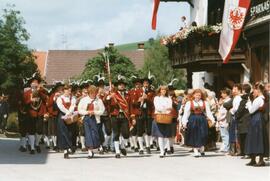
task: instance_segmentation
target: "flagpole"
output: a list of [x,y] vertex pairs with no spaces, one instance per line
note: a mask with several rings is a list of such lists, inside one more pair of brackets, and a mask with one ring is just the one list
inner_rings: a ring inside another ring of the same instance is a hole
[[108,74],[109,84],[109,88],[111,92],[112,90],[112,82],[111,78],[110,63],[109,56],[107,52],[105,53],[104,54],[105,60],[107,64]]

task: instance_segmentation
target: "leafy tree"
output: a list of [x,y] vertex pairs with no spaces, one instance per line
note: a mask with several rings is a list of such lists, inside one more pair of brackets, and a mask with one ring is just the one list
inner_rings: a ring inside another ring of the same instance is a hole
[[[135,66],[131,61],[130,59],[122,55],[113,47],[105,47],[103,52],[108,55],[107,56],[110,62],[111,77],[113,82],[117,81],[117,76],[120,75],[125,76],[127,80],[130,84],[130,78],[132,75],[136,75],[138,74],[135,68]],[[103,54],[103,53],[99,53],[99,55],[91,59],[89,59],[83,72],[80,76],[79,78],[83,79],[81,80],[93,79],[94,76],[98,74],[102,74],[106,79],[108,82],[108,73],[106,59]]]
[[19,11],[13,10],[14,6],[13,6],[8,9],[3,9],[3,14],[0,18],[0,89],[6,92],[11,95],[11,100],[14,96],[22,87],[23,78],[31,76],[37,70],[37,66],[34,61],[34,58],[31,51],[26,44],[27,40],[29,40],[30,35],[24,27],[25,21],[21,16]]
[[185,77],[185,72],[182,70],[177,69],[173,69],[170,62],[168,53],[168,49],[166,46],[162,46],[160,43],[159,37],[157,40],[149,39],[149,41],[150,47],[146,50],[146,54],[143,68],[141,70],[146,77],[148,74],[150,70],[151,74],[155,76],[154,86],[156,87],[161,84],[166,85],[174,78],[178,78],[178,82],[175,82],[174,86],[179,89],[184,89],[185,87],[186,82]]

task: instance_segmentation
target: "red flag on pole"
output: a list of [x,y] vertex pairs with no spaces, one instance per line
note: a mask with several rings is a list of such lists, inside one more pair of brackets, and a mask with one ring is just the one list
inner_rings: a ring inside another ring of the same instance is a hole
[[155,30],[156,30],[157,19],[157,15],[158,9],[160,2],[160,0],[154,0],[154,4],[152,18],[152,29]]
[[240,36],[245,18],[250,5],[250,0],[225,0],[225,4],[223,17],[222,28],[219,45],[219,52],[223,60],[223,63],[227,63],[229,61],[231,53],[234,49],[237,43]]

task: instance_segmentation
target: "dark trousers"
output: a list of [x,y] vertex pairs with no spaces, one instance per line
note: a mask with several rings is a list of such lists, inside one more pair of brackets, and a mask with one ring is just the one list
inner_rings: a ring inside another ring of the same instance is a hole
[[97,123],[97,127],[98,131],[99,139],[101,146],[103,144],[105,140],[103,131],[102,127],[103,127],[102,123]]
[[7,119],[6,117],[5,119],[3,115],[0,115],[0,129],[5,130],[6,129]]
[[[153,119],[152,117],[148,115],[148,113],[147,108],[145,111],[143,108],[142,112],[141,121],[143,127],[142,128],[143,132],[142,134],[145,133],[149,136],[151,136],[152,132],[152,125]],[[139,133],[141,134],[141,132]]]
[[78,129],[77,124],[78,123],[73,123],[68,125],[67,126],[67,127],[69,131],[71,134],[71,139],[72,147],[75,148],[76,148],[77,144]]
[[37,134],[41,135],[43,132],[43,118],[42,116],[36,117],[31,117],[29,116],[26,121],[27,127],[27,133],[29,133],[29,135],[33,135],[37,133]]
[[22,137],[26,137],[27,131],[27,118],[25,114],[18,113],[18,119],[19,127],[19,131]]
[[118,117],[114,116],[111,117],[112,123],[113,135],[114,133],[113,141],[119,141],[120,134],[121,135],[122,135],[124,139],[128,139],[129,137],[129,123],[127,119],[126,120],[125,116],[120,114],[121,116]]
[[241,133],[243,134],[239,134],[239,139],[240,149],[240,153],[243,157],[245,154],[245,145],[247,133]]
[[112,131],[112,127],[111,120],[109,116],[101,116],[101,122],[104,126],[105,127],[105,131],[106,135],[111,135]]

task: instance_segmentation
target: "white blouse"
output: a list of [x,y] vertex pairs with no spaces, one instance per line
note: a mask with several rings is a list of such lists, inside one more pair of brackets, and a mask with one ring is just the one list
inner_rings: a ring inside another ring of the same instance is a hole
[[234,97],[233,100],[233,104],[232,102],[233,106],[230,112],[231,112],[232,115],[234,115],[237,111],[239,107],[240,103],[242,99],[240,95],[238,95]]
[[254,99],[254,100],[252,103],[250,100],[246,103],[246,107],[248,110],[250,114],[252,114],[258,110],[258,109],[264,105],[264,101],[265,97],[262,95]]
[[155,98],[154,96],[154,101],[155,113],[168,114],[172,111],[169,109],[172,109],[172,99],[170,97],[156,96]]
[[[76,100],[73,96],[70,100],[70,96],[67,96],[67,97],[63,95],[61,95],[61,96],[57,98],[56,103],[61,112],[65,113],[66,115],[74,112],[74,111],[76,104]],[[67,109],[65,108],[62,100],[64,100],[65,103],[69,103],[71,100],[71,107],[70,105],[69,109]]]
[[230,98],[226,98],[224,101],[224,102],[221,106],[218,111],[217,118],[218,123],[219,121],[219,126],[223,127],[227,127],[228,125],[228,120],[226,119],[227,113],[228,112],[226,108],[224,108],[223,104],[231,100]]
[[105,107],[101,99],[100,98],[96,98],[94,101],[89,96],[85,96],[87,97],[82,98],[79,103],[78,106],[78,110],[79,114],[83,116],[88,115],[88,105],[92,103],[92,101],[93,101],[93,106],[94,104],[94,113],[97,123],[100,123],[100,116],[103,115],[104,111],[105,111]]
[[[184,110],[184,114],[182,118],[182,124],[187,124],[189,117],[191,113],[191,101],[188,101],[185,105]],[[213,122],[211,123],[215,123],[215,120],[212,113],[210,109],[209,103],[206,101],[204,101],[205,103],[206,109],[205,107],[206,111],[205,109],[206,113],[206,116]],[[202,107],[203,106],[203,102],[202,100],[201,100],[197,102],[193,101],[194,107],[198,107],[198,106]]]

